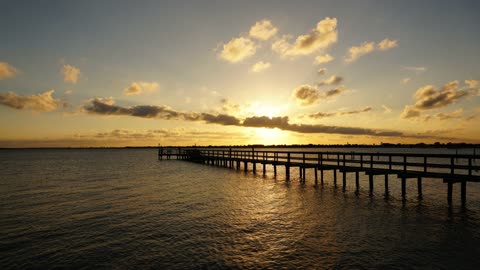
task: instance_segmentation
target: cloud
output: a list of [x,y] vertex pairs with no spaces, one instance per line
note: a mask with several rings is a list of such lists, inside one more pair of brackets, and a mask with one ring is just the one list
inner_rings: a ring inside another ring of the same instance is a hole
[[364,55],[373,52],[375,49],[374,42],[365,42],[359,46],[354,46],[348,49],[348,55],[345,59],[346,62],[352,62]]
[[358,46],[354,46],[350,48],[349,49],[346,58],[345,56],[345,61],[348,62],[352,62],[356,60],[360,57],[367,54],[374,52],[375,50],[384,51],[391,49],[398,46],[398,40],[391,40],[387,38],[375,44],[374,42],[365,42]]
[[403,79],[402,80],[402,84],[406,84],[410,82],[411,80],[411,78],[405,78]]
[[274,27],[271,21],[264,19],[263,20],[256,22],[251,28],[249,32],[249,35],[254,38],[256,38],[260,40],[267,40],[269,39],[277,33],[278,29]]
[[338,85],[343,82],[343,77],[338,76],[334,75],[330,77],[329,78],[318,83],[318,86],[329,85]]
[[303,106],[306,106],[311,105],[317,103],[320,99],[321,98],[318,91],[315,87],[306,84],[298,87],[293,91],[293,95],[297,101],[298,102]]
[[[188,113],[176,111],[167,106],[138,105],[131,107],[124,107],[115,105],[111,103],[111,99],[97,99],[90,100],[88,104],[84,105],[84,111],[91,114],[108,115],[121,115],[169,120],[201,121],[210,124],[216,124],[230,126],[262,128],[277,128],[282,130],[300,133],[317,133],[372,136],[391,137],[409,137],[422,138],[433,137],[429,135],[416,134],[410,135],[399,131],[365,128],[322,125],[298,124],[289,123],[289,116],[270,117],[264,116],[257,116],[247,117],[242,120],[236,117],[226,114],[213,114],[192,112]],[[342,112],[345,114],[351,114],[370,111],[371,107],[367,107],[361,110],[346,112]],[[113,133],[122,136],[123,131],[117,131]],[[165,134],[165,131],[159,130],[158,134]],[[110,136],[108,133],[100,136]],[[135,137],[137,135],[127,135]]]
[[317,73],[320,75],[324,75],[327,71],[327,69],[325,68],[321,68],[317,70]]
[[2,80],[8,78],[15,77],[17,73],[18,75],[18,70],[13,66],[6,62],[0,62],[0,80]]
[[272,66],[271,65],[269,62],[267,62],[260,61],[256,63],[251,67],[251,71],[257,73],[268,69]]
[[67,64],[63,66],[62,71],[61,71],[64,77],[64,82],[70,82],[74,84],[76,84],[78,80],[78,78],[80,74],[80,70],[77,68],[73,66]]
[[387,38],[381,41],[377,44],[377,48],[382,51],[388,50],[392,48],[394,48],[398,46],[398,40],[391,40]]
[[322,99],[327,99],[341,94],[347,90],[343,87],[340,87],[329,90],[325,92],[320,92],[316,87],[306,84],[295,88],[292,95],[301,106],[307,106],[312,105],[316,103]]
[[314,63],[317,64],[327,63],[332,61],[335,59],[329,54],[323,54],[325,55],[316,56],[315,59]]
[[322,112],[318,112],[313,114],[309,114],[308,117],[316,119],[319,119],[328,117],[341,116],[358,114],[362,113],[369,112],[373,109],[369,106],[362,109],[356,110],[347,111],[335,112],[326,113]]
[[239,125],[240,120],[232,116],[223,114],[214,115],[206,113],[188,113],[176,111],[167,106],[140,105],[129,107],[116,106],[111,100],[107,100],[96,98],[89,101],[89,103],[83,106],[83,110],[88,113],[93,114],[105,115],[132,116],[146,118],[155,118],[169,120],[203,121],[207,123],[214,123],[224,125]]
[[456,119],[461,118],[463,115],[463,109],[459,109],[449,113],[438,113],[430,116],[426,116],[424,120],[427,121],[433,118],[443,121],[445,120]]
[[383,110],[384,108],[384,113],[391,113],[392,111],[392,109],[386,105],[382,105]]
[[244,37],[237,37],[239,38],[234,38],[227,43],[223,45],[223,49],[219,55],[223,59],[229,62],[234,63],[240,62],[245,59],[255,54],[256,52],[257,46],[251,39]]
[[325,49],[337,41],[338,36],[337,25],[337,19],[326,17],[326,18],[318,22],[316,28],[311,30],[310,33],[298,36],[293,44],[289,42],[290,36],[285,36],[275,41],[272,45],[272,50],[283,57],[292,57],[302,55],[308,55],[321,49]]
[[463,98],[476,95],[479,90],[468,88],[461,88],[458,80],[454,80],[446,84],[442,87],[438,89],[431,85],[427,85],[420,88],[416,91],[413,97],[417,100],[414,105],[409,105],[405,106],[404,110],[401,115],[402,118],[410,118],[419,117],[422,111],[441,108],[452,104]]
[[146,93],[154,92],[155,91],[159,88],[159,84],[156,82],[132,82],[131,85],[123,90],[124,95],[138,95],[145,92]]
[[425,72],[427,69],[426,67],[418,66],[419,67],[415,66],[406,66],[408,67],[404,67],[404,69],[409,71],[413,71],[417,73]]
[[57,110],[60,107],[66,107],[66,104],[60,100],[52,97],[54,90],[49,90],[42,93],[28,96],[18,95],[14,92],[0,93],[0,104],[16,109],[20,110],[27,109],[37,112],[49,112]]
[[229,113],[238,112],[240,109],[240,105],[232,102],[229,100],[225,98],[223,98],[220,100],[221,106],[221,110],[224,112]]
[[381,136],[401,136],[406,135],[401,132],[397,131],[380,130],[364,128],[321,125],[295,124],[290,124],[288,116],[280,117],[274,117],[270,118],[265,116],[255,116],[253,117],[249,117],[244,120],[243,126],[248,127],[253,127],[276,128],[283,130],[301,133],[318,133],[335,134],[358,135]]
[[467,85],[469,86],[467,87],[474,88],[478,86],[480,82],[477,80],[466,80],[463,82]]

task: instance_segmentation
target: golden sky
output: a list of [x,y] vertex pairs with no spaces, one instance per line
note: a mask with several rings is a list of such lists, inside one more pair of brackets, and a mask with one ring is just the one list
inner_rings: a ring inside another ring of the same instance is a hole
[[480,143],[480,64],[478,27],[480,18],[476,12],[480,7],[478,1],[331,1],[278,1],[166,1],[95,1],[95,3],[53,1],[46,3],[12,1],[3,5],[0,14],[1,29],[0,58],[0,147],[59,147],[179,145],[286,144],[311,144],[454,142]]

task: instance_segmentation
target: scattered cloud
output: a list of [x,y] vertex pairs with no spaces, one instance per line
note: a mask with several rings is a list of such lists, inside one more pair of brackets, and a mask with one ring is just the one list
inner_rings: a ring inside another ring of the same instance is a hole
[[341,94],[347,90],[343,87],[340,87],[329,90],[325,92],[320,92],[316,87],[306,84],[295,88],[293,92],[293,96],[296,100],[301,106],[307,106],[315,104],[322,99],[332,98],[333,97]]
[[398,40],[391,40],[387,38],[381,41],[377,44],[377,48],[382,51],[388,50],[394,48],[398,46]]
[[321,64],[330,62],[334,60],[334,58],[329,54],[323,54],[325,55],[316,56],[315,59],[314,63],[317,64]]
[[4,80],[3,79],[15,77],[18,73],[18,70],[13,66],[6,62],[0,62],[0,80]]
[[344,78],[339,76],[333,75],[327,79],[322,81],[318,83],[318,86],[329,85],[338,85],[342,83],[344,79],[342,79]]
[[459,100],[466,97],[476,95],[479,90],[469,88],[461,87],[458,80],[454,80],[446,84],[442,88],[438,89],[431,85],[427,85],[418,89],[415,93],[413,97],[418,101],[413,105],[409,105],[405,106],[404,110],[401,115],[402,118],[412,118],[419,117],[422,111],[441,108],[457,102]]
[[345,59],[346,62],[352,62],[364,55],[372,52],[376,49],[375,48],[374,42],[365,42],[359,46],[354,46],[348,49],[348,55]]
[[307,115],[308,117],[316,119],[320,119],[330,117],[338,116],[353,115],[368,112],[372,111],[372,107],[369,106],[362,109],[356,110],[347,111],[333,112],[319,112],[312,114]]
[[479,86],[480,82],[477,80],[466,80],[463,82],[467,85],[469,86],[467,87],[474,88],[476,87]]
[[383,110],[384,108],[384,113],[391,113],[392,111],[392,109],[386,105],[382,105]]
[[221,106],[221,111],[227,113],[235,113],[239,111],[240,109],[240,105],[233,102],[225,98],[223,98],[220,100]]
[[269,20],[264,19],[262,20],[257,22],[250,28],[249,35],[254,38],[261,40],[267,40],[269,39],[276,34],[278,30],[277,28],[273,26],[272,22]]
[[406,66],[408,67],[404,67],[404,69],[409,71],[413,71],[417,73],[425,72],[427,69],[426,67],[420,66]]
[[345,56],[345,61],[348,62],[352,62],[356,60],[360,57],[367,54],[374,52],[375,50],[384,51],[391,49],[398,46],[398,40],[391,40],[387,38],[381,41],[376,44],[373,42],[365,42],[358,46],[354,46],[350,48],[349,49],[346,58]]
[[298,87],[293,91],[293,95],[297,101],[298,102],[303,106],[306,106],[311,105],[316,103],[320,100],[320,96],[318,90],[313,86],[306,84]]
[[271,67],[271,63],[267,62],[260,61],[256,63],[251,67],[251,71],[256,73],[269,69]]
[[432,115],[430,115],[426,116],[424,120],[427,121],[433,118],[434,119],[441,120],[441,121],[453,119],[457,119],[462,118],[463,114],[463,109],[458,109],[454,111],[449,113],[439,113]]
[[131,85],[123,90],[124,95],[138,95],[144,93],[150,93],[155,91],[159,88],[159,84],[156,82],[132,82]]
[[78,78],[81,73],[79,69],[71,65],[65,64],[67,65],[64,65],[61,72],[62,72],[64,78],[64,82],[70,82],[74,84],[76,84],[78,80]]
[[327,70],[326,68],[321,68],[317,70],[317,72],[319,75],[323,75],[326,74]]
[[272,45],[272,50],[283,57],[292,57],[302,55],[308,55],[321,49],[325,49],[337,41],[338,37],[337,24],[337,19],[326,17],[326,18],[318,22],[316,28],[311,30],[310,33],[298,36],[293,44],[289,42],[291,36],[284,36],[275,41]]
[[219,53],[220,58],[229,62],[234,63],[240,62],[245,59],[255,54],[256,53],[257,45],[250,39],[246,37],[237,37],[239,38],[234,38],[227,43],[223,45],[223,50]]
[[73,94],[73,90],[66,90],[64,93],[64,95],[68,95],[68,96]]
[[21,110],[28,109],[32,111],[39,112],[49,112],[54,111],[61,107],[66,107],[66,104],[60,100],[52,97],[54,90],[49,90],[42,93],[34,95],[27,96],[23,95],[19,95],[13,92],[0,93],[0,104],[6,106],[16,109]]
[[406,78],[402,79],[402,84],[408,84],[411,80],[411,78]]

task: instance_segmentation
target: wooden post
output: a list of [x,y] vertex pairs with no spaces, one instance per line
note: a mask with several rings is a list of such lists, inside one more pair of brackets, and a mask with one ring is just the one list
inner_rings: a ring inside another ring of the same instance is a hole
[[300,182],[302,182],[302,174],[303,170],[302,167],[299,167],[299,172]]
[[452,203],[452,196],[453,186],[453,182],[450,180],[448,180],[447,198],[448,204],[451,205]]
[[252,163],[254,164],[252,164],[253,166],[253,173],[256,174],[256,162],[254,159]]
[[266,173],[266,164],[264,161],[263,166],[263,175],[267,174]]
[[277,167],[274,163],[273,168],[274,166],[274,175],[276,178],[277,174]]
[[466,204],[466,186],[467,182],[466,180],[462,180],[461,183],[461,202],[462,206],[465,206]]
[[389,185],[388,174],[385,174],[385,195],[388,196],[389,194]]
[[[346,173],[344,170],[343,174],[342,185],[342,190],[345,191],[346,189]],[[344,156],[345,158],[345,155]]]
[[244,160],[244,172],[247,172],[248,168],[248,164],[247,160]]
[[317,186],[318,182],[318,172],[317,168],[314,168],[315,182],[315,186]]
[[405,176],[402,176],[401,181],[401,185],[402,199],[405,200],[406,196],[406,180]]
[[321,171],[321,185],[325,184],[324,183],[324,171],[323,170],[319,170]]
[[417,182],[418,196],[420,198],[422,198],[422,179],[419,175]]
[[373,187],[374,189],[373,182],[373,175],[371,174],[369,174],[369,194],[372,195],[373,193]]

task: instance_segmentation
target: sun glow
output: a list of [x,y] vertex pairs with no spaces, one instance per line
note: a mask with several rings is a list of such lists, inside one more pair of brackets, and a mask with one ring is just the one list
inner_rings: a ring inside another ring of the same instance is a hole
[[278,144],[282,143],[286,140],[287,134],[281,130],[280,130],[276,128],[273,129],[269,128],[256,128],[255,131],[255,140],[257,143],[266,144]]

